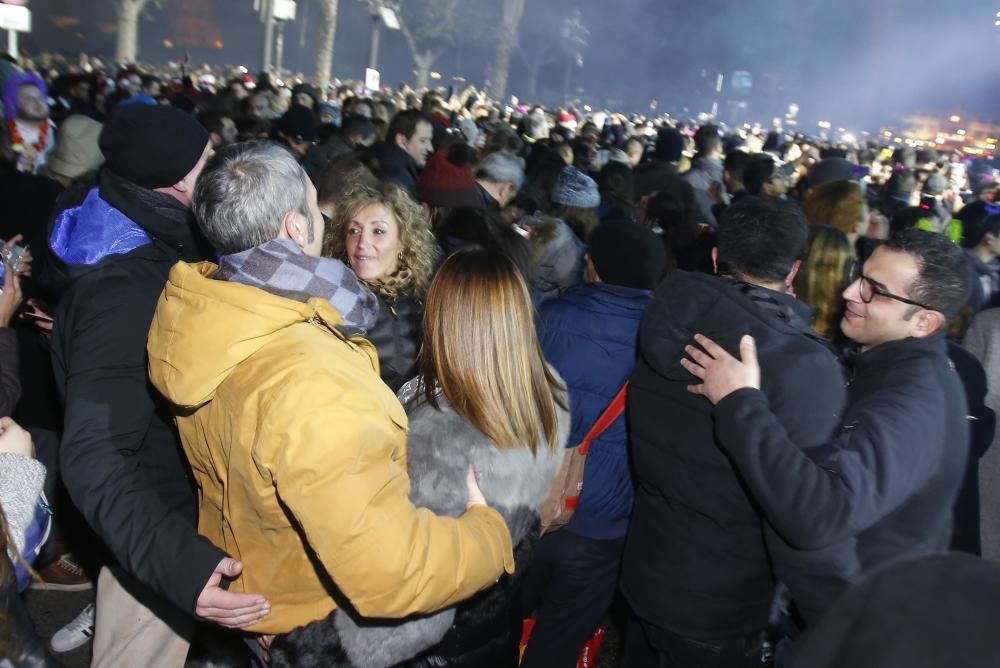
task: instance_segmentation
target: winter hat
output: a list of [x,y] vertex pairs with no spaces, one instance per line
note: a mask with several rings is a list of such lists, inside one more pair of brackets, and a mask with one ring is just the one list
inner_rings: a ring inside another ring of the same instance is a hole
[[568,165],[559,173],[551,194],[551,200],[555,203],[567,206],[581,208],[596,208],[600,206],[600,197],[597,183],[592,179],[574,167]]
[[278,121],[277,128],[280,132],[291,139],[312,142],[318,138],[319,126],[316,114],[311,110],[303,106],[296,104],[291,106],[288,110]]
[[72,180],[98,168],[104,161],[98,142],[103,127],[102,124],[84,115],[75,114],[67,118],[60,127],[55,146],[42,171],[46,174]]
[[674,128],[668,127],[664,127],[659,130],[657,134],[656,145],[653,153],[653,157],[658,160],[669,162],[677,162],[681,159],[686,143],[682,134]]
[[664,246],[659,237],[646,226],[635,223],[604,223],[595,228],[588,240],[588,254],[602,282],[607,284],[646,290],[653,290],[662,279],[666,266],[666,254]]
[[304,93],[310,96],[313,100],[314,104],[320,103],[322,99],[319,89],[307,83],[301,83],[292,88],[292,96],[293,98],[300,93]]
[[857,181],[866,173],[865,169],[842,157],[831,157],[822,160],[812,167],[805,178],[806,185],[811,188],[831,182],[845,180]]
[[6,119],[11,119],[16,118],[18,110],[17,105],[17,94],[20,87],[26,85],[34,85],[40,90],[43,97],[48,97],[48,91],[45,82],[36,74],[32,72],[20,72],[9,77],[4,84],[3,95],[4,114]]
[[417,182],[416,191],[417,199],[435,208],[452,208],[464,206],[479,207],[483,201],[479,198],[472,172],[472,166],[464,160],[461,152],[449,150],[436,151],[428,161]]
[[182,180],[200,160],[209,142],[209,133],[193,116],[171,106],[130,105],[116,109],[99,137],[99,146],[106,159],[108,169],[116,175],[144,188],[153,189],[171,186]]
[[935,197],[942,195],[947,188],[948,182],[944,175],[938,172],[935,172],[930,175],[924,185],[922,191],[923,194],[928,196]]

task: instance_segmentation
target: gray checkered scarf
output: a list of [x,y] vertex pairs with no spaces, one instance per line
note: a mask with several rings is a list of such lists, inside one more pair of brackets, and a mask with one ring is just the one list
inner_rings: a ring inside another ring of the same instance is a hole
[[215,279],[235,282],[260,288],[278,296],[302,302],[315,298],[327,299],[345,321],[337,329],[346,335],[363,334],[375,323],[378,307],[377,297],[340,260],[326,258],[317,258],[306,255],[294,241],[276,239],[243,252],[221,256]]

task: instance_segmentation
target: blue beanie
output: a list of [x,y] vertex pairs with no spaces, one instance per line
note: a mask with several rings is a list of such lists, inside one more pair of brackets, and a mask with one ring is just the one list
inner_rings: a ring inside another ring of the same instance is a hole
[[560,173],[552,190],[551,199],[554,203],[577,208],[598,208],[601,201],[597,183],[592,179],[574,167],[568,165]]

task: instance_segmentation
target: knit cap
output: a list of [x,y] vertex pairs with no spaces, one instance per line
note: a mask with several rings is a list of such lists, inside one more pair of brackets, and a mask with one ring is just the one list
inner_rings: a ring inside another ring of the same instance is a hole
[[566,206],[581,208],[597,208],[600,204],[600,196],[597,184],[593,179],[574,167],[568,165],[560,172],[552,191],[551,198],[553,202]]

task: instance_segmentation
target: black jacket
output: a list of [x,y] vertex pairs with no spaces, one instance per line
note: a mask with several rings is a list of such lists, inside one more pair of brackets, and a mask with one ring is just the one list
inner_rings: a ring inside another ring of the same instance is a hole
[[157,205],[155,195],[106,173],[100,184],[100,196],[147,232],[153,242],[121,255],[108,255],[94,266],[66,265],[53,254],[51,269],[64,273],[62,284],[70,286],[58,304],[52,341],[53,366],[66,411],[61,460],[65,483],[76,505],[125,571],[186,612],[193,611],[197,597],[224,553],[196,533],[197,500],[169,409],[149,383],[147,375],[146,342],[151,320],[171,266],[179,260],[196,261],[205,256],[195,237],[190,215],[178,214],[175,207]]
[[416,193],[416,184],[420,171],[416,161],[405,151],[395,144],[380,142],[371,146],[368,151],[369,155],[377,162],[379,169],[377,175],[385,181],[399,185],[407,190],[414,197]]
[[680,366],[684,346],[693,343],[693,334],[703,333],[730,351],[737,351],[741,335],[750,333],[756,339],[763,372],[763,388],[786,426],[804,446],[824,443],[838,424],[845,393],[843,375],[834,355],[809,327],[810,310],[790,296],[731,280],[702,274],[675,272],[657,289],[641,329],[638,360],[629,388],[628,417],[637,490],[623,564],[622,588],[634,611],[644,620],[679,635],[706,639],[732,638],[764,629],[767,623],[775,586],[759,507],[714,436],[710,402],[685,389],[697,380]]
[[678,175],[676,163],[656,159],[652,159],[636,167],[634,171],[635,195],[635,200],[638,201],[643,197],[658,191],[662,188],[663,182],[670,176]]
[[[947,355],[945,339],[941,334],[922,339],[909,338],[880,345],[855,358],[848,403],[839,432],[824,446],[804,453],[800,448],[802,441],[784,428],[774,411],[779,407],[760,391],[744,388],[723,399],[715,408],[716,434],[771,524],[789,543],[799,548],[827,550],[831,562],[816,564],[812,578],[820,578],[849,559],[857,560],[853,580],[888,562],[947,551],[952,537],[953,507],[966,470],[969,440],[965,391]],[[819,597],[806,589],[810,575],[805,573],[799,590],[812,598],[806,607],[815,619],[847,586],[833,587]],[[789,582],[794,598],[797,589]]]
[[418,352],[422,341],[422,321],[423,311],[422,304],[412,297],[401,295],[392,305],[379,295],[379,308],[375,323],[365,336],[376,347],[380,366],[380,378],[395,392],[407,381],[417,375],[416,365]]

